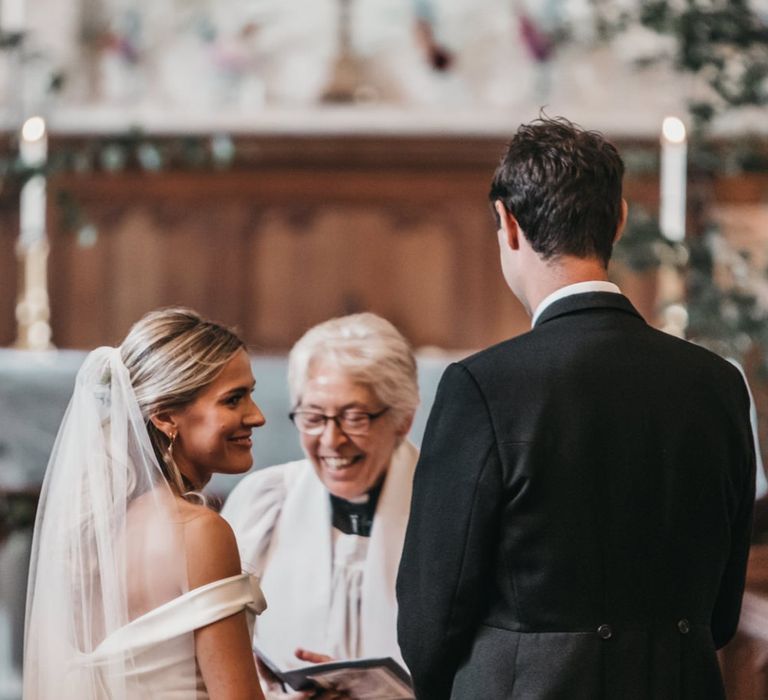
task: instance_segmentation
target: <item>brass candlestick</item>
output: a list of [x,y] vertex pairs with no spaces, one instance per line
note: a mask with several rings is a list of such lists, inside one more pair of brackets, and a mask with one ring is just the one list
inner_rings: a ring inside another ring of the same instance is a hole
[[26,167],[36,170],[22,187],[20,202],[20,234],[17,251],[21,272],[18,301],[16,307],[17,330],[16,347],[33,350],[45,350],[51,348],[50,309],[47,282],[47,262],[49,247],[46,235],[46,181],[43,169],[47,159],[47,135],[45,122],[39,115],[26,120],[21,130],[20,147],[21,160]]
[[17,251],[22,274],[18,301],[16,307],[17,335],[15,345],[18,348],[38,351],[52,349],[51,336],[49,298],[47,284],[47,263],[49,248],[48,241],[44,239],[27,246],[19,244]]

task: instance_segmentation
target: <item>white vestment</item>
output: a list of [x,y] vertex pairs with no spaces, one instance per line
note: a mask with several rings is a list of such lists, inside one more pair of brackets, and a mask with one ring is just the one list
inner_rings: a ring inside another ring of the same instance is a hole
[[[397,642],[395,585],[410,507],[412,482],[418,451],[412,443],[405,441],[395,451],[379,498],[367,546],[355,535],[332,534],[330,496],[307,459],[261,470],[244,478],[231,493],[222,512],[234,529],[244,569],[259,576],[269,608],[256,622],[254,641],[263,653],[280,666],[285,668],[305,665],[293,656],[297,647],[333,656],[340,654],[365,657],[391,657],[404,665]],[[340,578],[334,569],[341,561],[347,572]]]

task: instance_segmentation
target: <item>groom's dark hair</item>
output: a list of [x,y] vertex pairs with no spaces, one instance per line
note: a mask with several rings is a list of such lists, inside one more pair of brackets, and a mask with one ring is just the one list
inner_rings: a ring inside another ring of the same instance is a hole
[[516,219],[532,249],[545,260],[567,255],[585,258],[598,257],[607,268],[621,215],[622,183],[624,164],[616,148],[599,133],[582,129],[564,118],[539,118],[529,124],[521,125],[509,144],[494,175],[489,195],[492,205],[498,199]]

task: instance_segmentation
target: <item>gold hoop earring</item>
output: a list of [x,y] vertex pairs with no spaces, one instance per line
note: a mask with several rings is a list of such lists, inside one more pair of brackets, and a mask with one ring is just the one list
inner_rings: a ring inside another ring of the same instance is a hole
[[173,454],[173,449],[178,433],[176,430],[167,434],[168,444],[162,456],[164,464],[163,472],[165,477],[175,491],[182,496],[188,490],[183,477],[175,462]]
[[172,460],[173,454],[173,449],[175,441],[177,436],[177,432],[173,432],[168,435],[169,441],[168,447],[167,449],[168,455]]

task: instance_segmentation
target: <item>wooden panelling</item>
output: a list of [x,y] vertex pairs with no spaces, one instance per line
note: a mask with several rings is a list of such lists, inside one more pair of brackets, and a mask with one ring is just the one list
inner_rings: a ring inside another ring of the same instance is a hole
[[15,308],[18,291],[18,263],[16,255],[16,246],[18,235],[18,213],[7,207],[0,206],[0,346],[9,346],[15,341],[16,331]]
[[[49,275],[54,343],[60,347],[86,348],[118,342],[135,320],[151,308],[180,303],[239,328],[255,351],[285,351],[307,327],[331,316],[369,308],[393,320],[416,346],[431,345],[460,350],[482,347],[528,328],[528,318],[502,281],[493,222],[487,200],[487,187],[504,143],[495,138],[339,137],[280,137],[248,137],[238,141],[237,161],[231,170],[98,173],[60,175],[48,184],[52,203],[57,192],[68,192],[99,232],[95,245],[83,248],[74,232],[64,230],[60,210],[49,204],[51,250]],[[16,334],[13,308],[17,292],[15,246],[16,212],[6,199],[0,211],[0,344],[8,345]],[[629,200],[655,206],[657,178],[629,179],[625,188]],[[646,311],[647,281],[642,281],[630,295]],[[51,153],[76,145],[75,139],[53,139]],[[762,196],[761,181],[747,190],[753,198]],[[728,195],[737,190],[721,185]]]
[[[365,175],[328,172],[275,177],[261,173],[230,173],[215,175],[168,175],[154,181],[128,176],[59,182],[72,193],[100,232],[94,248],[80,248],[73,234],[53,227],[51,285],[54,337],[60,347],[89,347],[102,342],[115,342],[143,312],[158,305],[183,303],[239,327],[256,350],[286,350],[308,326],[331,316],[370,308],[398,324],[414,343],[469,348],[496,340],[493,314],[500,306],[493,300],[507,294],[497,271],[494,230],[483,197],[475,207],[460,196],[474,184],[455,177],[422,179],[400,172]],[[507,336],[527,321],[513,302],[510,323],[501,324]],[[131,205],[115,206],[120,197],[135,199]],[[427,192],[429,186],[437,187],[448,203],[440,203],[437,191]],[[492,285],[487,279],[490,265]]]
[[[248,142],[240,150],[248,162],[230,171],[96,174],[62,176],[48,184],[50,192],[67,191],[99,232],[95,245],[83,248],[74,232],[64,230],[57,208],[49,207],[51,250],[49,275],[54,341],[59,347],[86,348],[119,341],[132,323],[150,308],[182,303],[239,328],[255,351],[283,351],[308,327],[331,316],[370,308],[395,322],[414,344],[467,349],[497,341],[527,327],[527,317],[501,281],[492,220],[485,191],[500,144],[484,140],[479,147],[461,140],[313,139],[288,138]],[[4,335],[13,335],[13,313],[5,313],[0,322]],[[16,295],[3,278],[0,282],[8,300]]]
[[747,587],[743,601],[739,628],[735,637],[720,653],[720,660],[729,700],[768,700],[768,544],[759,544],[752,547],[747,578]]

